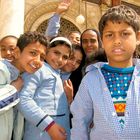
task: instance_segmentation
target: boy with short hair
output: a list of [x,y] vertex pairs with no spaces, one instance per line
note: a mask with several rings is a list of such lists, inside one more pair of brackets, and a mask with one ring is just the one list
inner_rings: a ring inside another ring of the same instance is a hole
[[[122,5],[111,8],[101,17],[99,24],[99,28],[101,35],[105,52],[107,57],[108,63],[100,63],[93,64],[87,67],[87,73],[83,79],[80,86],[75,98],[71,106],[71,111],[73,115],[72,123],[73,127],[71,131],[71,140],[78,140],[76,139],[85,140],[124,140],[139,140],[140,138],[140,76],[139,78],[140,72],[140,61],[137,59],[133,59],[133,54],[135,53],[136,47],[140,41],[140,18],[134,10],[129,7]],[[93,121],[93,126],[89,133],[88,127],[91,123]]]
[[[2,60],[3,63],[6,64],[7,72],[9,72],[9,83],[16,80],[18,77],[21,81],[22,79],[18,76],[24,72],[33,73],[39,69],[43,64],[45,58],[48,45],[48,42],[46,38],[43,34],[36,32],[26,32],[19,37],[17,44],[20,50],[20,56],[12,61],[13,62],[10,62],[6,60]],[[13,111],[12,107],[16,105],[18,103],[19,99],[17,92],[14,92],[14,94],[8,96],[6,102],[4,102],[4,107],[8,110],[12,110],[4,117],[8,118],[8,122],[7,119],[5,123],[4,119],[5,120],[4,118],[2,122],[3,123],[2,128],[5,124],[4,134],[3,132],[0,136],[0,139],[9,140],[11,140],[11,136],[13,123],[13,120],[15,116],[13,115]],[[20,84],[19,85],[17,84],[16,86],[19,86]],[[11,126],[9,129],[9,125]],[[20,80],[19,82],[21,82]]]

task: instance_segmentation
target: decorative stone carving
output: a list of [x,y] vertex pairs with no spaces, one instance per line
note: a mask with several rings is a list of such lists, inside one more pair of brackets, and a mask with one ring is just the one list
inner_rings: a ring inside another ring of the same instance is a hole
[[[33,30],[37,30],[41,32],[44,32],[47,26],[47,20],[52,16],[53,12],[57,7],[58,3],[56,2],[48,2],[50,3],[45,2],[40,4],[34,8],[26,15],[25,19],[25,23],[24,30],[26,31]],[[69,11],[69,15],[65,16],[66,15],[63,15],[64,19],[63,17],[61,21],[61,26],[62,26],[60,30],[60,32],[62,32],[62,28],[64,28],[64,25],[67,26],[67,29],[66,31],[68,32],[67,30],[70,29],[68,30],[74,29],[79,30],[79,28],[81,29],[84,27],[80,27],[76,26],[77,25],[72,23],[74,23],[73,18],[71,15],[73,14],[73,10]]]
[[[57,9],[58,2],[57,2],[53,0],[47,0],[46,2],[38,3],[38,5],[33,5],[35,4],[30,5],[30,10],[29,8],[27,12],[26,10],[25,20],[25,24],[24,29],[26,31],[32,31],[37,30],[43,33],[47,26],[47,20],[52,16],[55,11],[56,7]],[[90,15],[91,15],[91,19],[88,15],[88,22],[81,24],[76,23],[76,18],[79,14],[79,12],[78,10],[74,10],[76,9],[80,6],[79,5],[78,1],[74,1],[73,3],[67,12],[62,15],[61,26],[60,30],[60,34],[68,32],[71,30],[77,30],[81,32],[87,28],[97,28],[97,24],[99,19],[99,15],[101,14],[97,14],[96,15],[94,18],[91,13],[86,13]],[[92,5],[94,6],[89,6],[93,8],[89,8],[88,6],[89,11],[98,11],[99,8],[96,8],[100,6],[96,5]],[[84,2],[82,2],[81,5],[81,15],[82,13],[85,17],[85,9]],[[88,2],[87,5],[89,5]],[[100,9],[99,12],[100,13]]]
[[[63,18],[62,17],[60,22],[61,26],[59,30],[59,34],[57,35],[64,36],[68,35],[70,31],[77,31],[81,32],[79,30],[74,24],[67,20]],[[44,33],[45,33],[48,22],[48,20],[46,20],[42,23],[41,23],[37,29],[37,31]]]

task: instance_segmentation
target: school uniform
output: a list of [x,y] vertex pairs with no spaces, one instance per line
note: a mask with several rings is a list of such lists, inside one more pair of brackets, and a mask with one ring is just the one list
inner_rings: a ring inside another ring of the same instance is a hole
[[68,80],[71,74],[72,73],[66,72],[61,72],[61,77],[62,81],[67,80]]
[[[5,110],[10,110],[10,112],[8,116],[10,117],[11,115],[11,118],[9,118],[10,125],[9,123],[8,127],[11,126],[10,128],[10,132],[8,132],[10,136],[9,139],[10,140],[11,140],[11,137],[13,138],[12,139],[15,140],[21,140],[22,138],[23,129],[24,123],[24,119],[22,115],[18,112],[16,106],[19,102],[20,101],[19,97],[19,93],[15,91],[9,94],[10,95],[6,94],[7,96],[7,102],[4,102],[8,104],[3,108],[3,110],[7,109]],[[13,65],[7,60],[5,59],[4,58],[2,62],[6,65],[6,66],[9,72],[10,83],[18,78],[18,77],[20,73],[20,71]],[[11,135],[12,132],[13,137]],[[3,139],[6,140],[8,139]]]
[[60,22],[61,16],[58,14],[54,14],[49,20],[47,30],[46,28],[45,34],[46,36],[52,38],[57,36],[60,28]]
[[[105,81],[105,79],[101,71],[102,66],[106,63],[99,63],[93,64],[87,67],[87,73],[84,77],[82,81],[79,89],[74,100],[71,105],[71,111],[74,117],[72,121],[73,123],[72,122],[73,127],[71,131],[71,140],[78,140],[76,139],[85,140],[125,140],[140,140],[140,61],[138,60],[134,60],[135,67],[134,70],[132,77],[127,93],[127,97],[125,115],[125,122],[124,127],[121,127],[121,124],[116,113],[110,92]],[[94,125],[92,129],[91,127],[90,133],[88,132],[88,128],[92,121]]]
[[10,84],[12,80],[11,78],[11,74],[8,68],[9,67],[2,62],[4,61],[0,61],[0,128],[1,132],[0,136],[0,140],[11,140],[12,131],[13,127],[13,108],[19,101],[17,97],[16,92],[17,91],[16,88],[11,85]]
[[66,96],[64,92],[63,85],[60,75],[60,71],[52,69],[52,67],[46,63],[38,70],[38,71],[33,74],[27,74],[27,72],[24,76],[24,86],[20,93],[20,102],[18,106],[19,109],[24,116],[26,121],[25,120],[25,125],[24,140],[50,140],[50,138],[48,134],[45,130],[49,124],[50,124],[54,121],[63,127],[67,132],[67,136],[70,137],[69,115],[69,112],[67,100]]

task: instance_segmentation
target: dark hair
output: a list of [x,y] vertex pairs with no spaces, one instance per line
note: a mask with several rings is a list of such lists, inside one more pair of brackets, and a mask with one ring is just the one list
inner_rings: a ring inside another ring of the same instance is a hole
[[140,19],[137,13],[131,8],[127,6],[123,5],[118,5],[120,6],[116,6],[109,9],[101,18],[98,25],[99,26],[99,30],[102,38],[104,28],[107,22],[110,21],[120,23],[120,22],[124,22],[131,26],[132,26],[132,27],[134,30],[136,32],[140,30]]
[[8,38],[13,38],[17,40],[19,39],[15,36],[13,35],[7,35],[3,37],[3,39],[2,37],[0,41],[2,41]]
[[99,47],[100,49],[102,47],[102,43],[101,39],[100,34],[96,29],[87,29],[83,31],[80,38],[81,47],[82,45],[82,38],[84,33],[88,31],[92,31],[96,33],[97,35],[97,36]]
[[85,56],[85,53],[83,49],[80,45],[76,44],[72,44],[73,52],[74,50],[78,50],[83,54],[81,55]]
[[69,77],[73,85],[74,91],[74,96],[75,96],[78,90],[80,84],[83,76],[82,73],[82,69],[85,64],[85,57],[86,57],[85,53],[83,49],[80,45],[76,44],[73,44],[72,46],[74,51],[75,50],[80,50],[83,56],[80,66],[74,71],[71,73],[70,77]]
[[46,38],[44,34],[34,31],[35,32],[26,32],[20,36],[17,42],[17,45],[21,51],[22,52],[27,45],[33,43],[38,42],[43,45],[47,47],[48,47],[49,43],[48,45],[48,40]]
[[86,56],[84,50],[80,45],[76,44],[72,44],[73,52],[75,50],[79,50],[82,54],[83,58],[82,56],[82,60],[81,63],[79,67],[83,67],[85,64],[85,60]]

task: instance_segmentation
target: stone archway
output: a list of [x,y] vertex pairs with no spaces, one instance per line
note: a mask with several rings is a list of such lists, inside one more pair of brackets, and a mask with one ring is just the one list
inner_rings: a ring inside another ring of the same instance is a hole
[[[61,24],[58,35],[63,36],[67,35],[72,31],[79,31],[80,33],[80,30],[71,22],[66,19],[62,18],[61,19],[60,24]],[[37,29],[37,31],[42,32],[40,33],[45,33],[48,23],[48,20],[46,20],[42,22]]]
[[[48,21],[49,18],[53,15],[54,11],[56,8],[58,4],[58,2],[44,2],[31,9],[25,16],[24,32],[25,31],[33,31],[38,30],[36,31],[42,32],[44,33],[46,29]],[[62,35],[66,34],[72,30],[77,30],[81,32],[85,29],[85,25],[84,24],[82,25],[77,24],[75,20],[77,15],[78,15],[78,11],[77,13],[72,9],[70,9],[67,13],[62,16],[61,21],[61,27],[59,31],[59,34]]]

